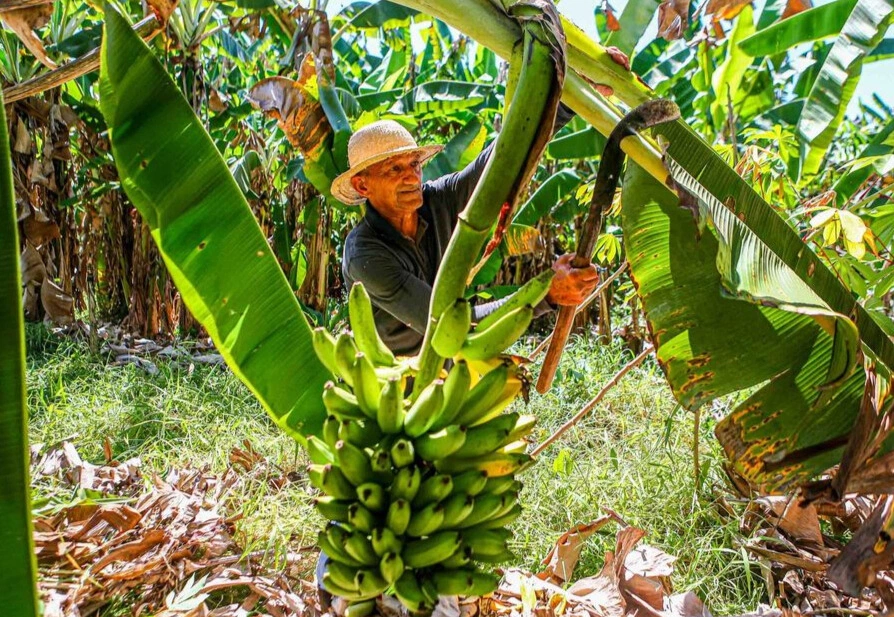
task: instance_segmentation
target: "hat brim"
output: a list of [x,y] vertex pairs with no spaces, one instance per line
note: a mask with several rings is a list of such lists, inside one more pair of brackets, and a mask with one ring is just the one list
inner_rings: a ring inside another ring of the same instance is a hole
[[419,152],[421,156],[420,163],[423,165],[444,148],[440,145],[427,145],[422,146],[398,148],[364,160],[335,178],[331,185],[331,194],[340,201],[348,205],[355,205],[363,203],[366,198],[357,193],[350,182],[354,176],[375,164],[397,155]]

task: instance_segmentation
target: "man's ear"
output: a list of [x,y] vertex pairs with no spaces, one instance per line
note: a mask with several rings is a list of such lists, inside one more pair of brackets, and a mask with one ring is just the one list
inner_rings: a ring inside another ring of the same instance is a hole
[[350,180],[352,186],[357,193],[364,197],[368,197],[369,190],[364,177],[361,175],[354,175]]

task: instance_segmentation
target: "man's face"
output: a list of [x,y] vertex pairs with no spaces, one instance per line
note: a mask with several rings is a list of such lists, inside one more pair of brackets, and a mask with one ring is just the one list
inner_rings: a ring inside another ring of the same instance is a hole
[[367,198],[374,208],[383,213],[409,213],[418,209],[422,204],[422,177],[420,156],[417,152],[394,156],[373,165],[352,179],[352,185],[359,194]]

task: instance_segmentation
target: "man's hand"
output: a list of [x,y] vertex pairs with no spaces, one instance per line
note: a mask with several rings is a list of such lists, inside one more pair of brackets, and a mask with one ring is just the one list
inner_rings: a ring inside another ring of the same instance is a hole
[[575,306],[580,304],[595,288],[598,282],[598,274],[595,266],[591,262],[587,267],[577,268],[572,266],[571,262],[574,258],[575,254],[565,254],[557,259],[551,266],[556,273],[553,279],[546,298],[552,305],[567,306]]

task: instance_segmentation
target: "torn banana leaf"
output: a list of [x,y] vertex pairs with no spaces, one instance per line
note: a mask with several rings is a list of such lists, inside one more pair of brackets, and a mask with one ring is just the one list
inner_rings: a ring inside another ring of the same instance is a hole
[[735,470],[764,491],[779,490],[805,481],[838,463],[859,410],[865,375],[858,357],[858,349],[890,366],[894,360],[894,347],[833,274],[769,206],[707,147],[693,141],[685,128],[673,124],[656,129],[671,142],[666,163],[680,197],[633,164],[629,165],[622,195],[622,223],[632,277],[642,299],[659,360],[676,398],[689,410],[729,393],[746,391],[747,397],[715,430]]
[[203,126],[158,60],[117,11],[107,4],[100,81],[100,106],[110,130],[112,150],[124,190],[150,227],[152,235],[186,305],[207,330],[230,367],[253,392],[278,425],[301,442],[304,435],[318,431],[326,414],[321,399],[324,382],[331,377],[313,352],[310,327],[242,193]]

